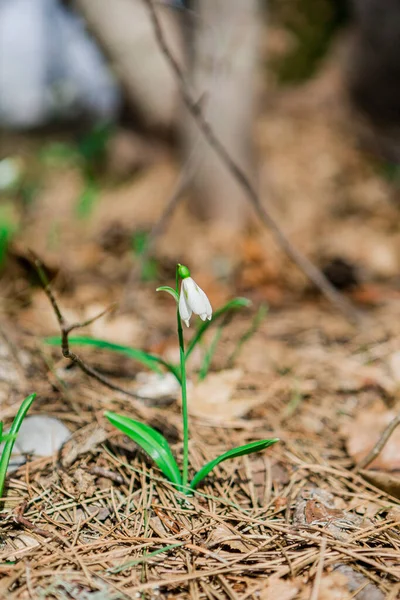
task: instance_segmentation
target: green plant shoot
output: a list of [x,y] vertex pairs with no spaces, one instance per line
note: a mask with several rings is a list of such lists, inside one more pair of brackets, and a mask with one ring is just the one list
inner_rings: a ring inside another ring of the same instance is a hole
[[[107,350],[124,355],[142,364],[146,367],[158,374],[162,373],[161,367],[172,373],[181,385],[181,370],[180,365],[173,364],[154,354],[129,346],[118,344],[101,339],[87,336],[69,336],[69,343],[72,345],[85,346],[92,346],[102,350]],[[211,319],[201,323],[195,333],[188,345],[185,355],[187,360],[198,343],[200,343],[203,337],[210,325],[222,320],[220,327],[224,327],[230,319],[228,318],[238,310],[249,307],[251,303],[248,299],[239,297],[231,300],[220,308],[216,310]],[[216,336],[206,354],[198,377],[203,380],[209,370],[210,364],[222,332],[218,330]],[[56,346],[61,346],[62,340],[60,336],[45,337],[44,341],[47,345]],[[168,293],[179,303],[179,294],[172,288],[168,286],[160,286],[156,291],[164,291]],[[240,348],[245,341],[250,338],[250,334],[246,333],[246,339],[239,340]],[[254,332],[256,328],[251,328],[251,336]],[[229,359],[229,365],[230,367],[233,359]]]
[[[165,291],[173,297],[177,305],[177,328],[180,353],[180,364],[179,368],[182,399],[183,447],[182,474],[179,468],[167,441],[158,431],[151,427],[127,417],[108,411],[104,414],[112,424],[138,444],[152,459],[171,483],[178,489],[187,495],[191,495],[195,489],[209,474],[214,468],[222,462],[229,459],[263,450],[277,442],[278,438],[256,441],[227,451],[205,465],[189,480],[189,433],[188,402],[186,382],[186,362],[190,353],[205,331],[213,318],[211,305],[205,293],[191,278],[189,269],[185,266],[178,264],[176,271],[176,285],[175,289],[165,286],[160,287],[157,291]],[[186,352],[185,351],[182,321],[189,327],[191,318],[193,314],[199,315],[203,323],[197,331]],[[242,306],[249,303],[243,299],[236,299],[224,306],[214,318],[221,316],[228,310]],[[205,361],[204,370],[208,370],[209,361]]]

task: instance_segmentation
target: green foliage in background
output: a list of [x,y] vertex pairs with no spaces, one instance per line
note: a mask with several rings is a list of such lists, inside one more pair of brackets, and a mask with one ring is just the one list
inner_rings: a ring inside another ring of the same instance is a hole
[[75,167],[80,170],[83,180],[83,188],[77,199],[76,210],[77,218],[84,219],[90,216],[99,196],[99,179],[106,155],[107,145],[114,132],[114,126],[109,123],[99,123],[90,131],[78,139],[76,143],[66,142],[57,142],[46,145],[42,150],[40,156],[41,160],[47,165],[51,167]]
[[271,57],[271,66],[280,83],[298,83],[311,77],[315,72],[320,62],[324,57],[329,49],[333,36],[337,31],[348,19],[348,0],[269,0],[269,14],[268,19],[275,25],[286,30],[294,41],[287,53],[282,56]]
[[0,206],[0,270],[4,267],[7,256],[7,252],[11,241],[18,229],[17,217],[11,205],[8,203]]
[[133,253],[140,260],[142,256],[145,258],[141,260],[141,271],[140,276],[142,281],[153,281],[157,279],[159,274],[159,268],[157,260],[152,257],[146,257],[146,255],[148,244],[149,233],[140,229],[134,233],[131,241]]

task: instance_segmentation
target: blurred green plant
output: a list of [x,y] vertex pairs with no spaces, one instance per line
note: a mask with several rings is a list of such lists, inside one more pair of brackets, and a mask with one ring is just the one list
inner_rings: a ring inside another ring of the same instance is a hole
[[86,176],[84,182],[84,187],[77,200],[76,209],[76,214],[80,219],[84,219],[88,218],[91,214],[98,200],[99,196],[99,186],[95,179],[91,176]]
[[270,0],[269,5],[271,21],[288,32],[293,42],[284,55],[272,56],[270,61],[273,70],[277,76],[279,83],[298,83],[311,77],[315,72],[320,62],[326,54],[330,46],[333,37],[336,32],[349,18],[348,0]]
[[254,316],[249,328],[243,334],[238,341],[235,348],[233,352],[228,360],[228,366],[232,367],[241,352],[243,347],[247,341],[249,341],[258,330],[268,313],[268,306],[266,303],[262,303]]
[[45,145],[40,152],[39,156],[42,162],[50,167],[62,167],[77,166],[83,170],[91,173],[102,166],[106,153],[107,145],[114,132],[114,126],[108,123],[100,123],[74,143],[70,142],[52,142]]
[[142,230],[140,230],[133,233],[131,242],[133,254],[141,261],[141,270],[140,277],[142,281],[153,281],[157,279],[159,275],[159,266],[157,260],[152,257],[146,257],[148,245],[149,233]]
[[376,168],[379,173],[385,180],[394,185],[398,186],[400,182],[400,164],[394,163],[387,161],[382,161],[376,164]]
[[18,229],[17,217],[11,204],[8,203],[0,206],[0,270],[4,267],[10,243]]
[[47,165],[51,167],[75,167],[80,170],[83,180],[83,188],[77,199],[76,208],[76,214],[78,218],[83,219],[89,217],[99,197],[99,178],[104,162],[106,155],[107,145],[114,132],[114,126],[109,123],[99,123],[94,128],[79,139],[76,143],[66,142],[56,142],[46,145],[42,150],[40,154],[41,160]]

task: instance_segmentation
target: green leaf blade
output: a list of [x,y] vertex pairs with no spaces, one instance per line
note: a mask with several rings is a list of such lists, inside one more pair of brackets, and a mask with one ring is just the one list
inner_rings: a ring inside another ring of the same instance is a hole
[[234,448],[222,454],[205,465],[198,471],[190,484],[190,489],[195,489],[200,482],[219,464],[224,461],[233,458],[261,451],[279,441],[279,438],[272,438],[258,441]]
[[0,459],[0,497],[3,497],[4,486],[7,473],[7,470],[17,434],[28,411],[36,396],[35,392],[24,399],[19,408],[11,426],[10,430],[6,436],[6,441]]
[[156,289],[157,292],[162,291],[163,291],[171,295],[175,300],[178,305],[179,303],[179,297],[178,293],[174,289],[169,286],[161,286]]
[[262,303],[259,307],[255,315],[252,320],[251,324],[249,328],[241,337],[238,341],[235,349],[232,354],[228,360],[228,366],[232,368],[234,363],[241,351],[245,343],[250,340],[252,336],[256,333],[260,326],[262,322],[268,313],[269,308],[266,303]]
[[[179,370],[175,365],[171,364],[157,356],[136,348],[118,344],[101,339],[84,336],[69,336],[70,345],[92,346],[102,350],[108,350],[122,354],[139,362],[157,374],[162,374],[161,366],[163,366],[176,377],[180,384],[180,377]],[[51,336],[44,339],[45,343],[52,346],[61,346],[62,341],[60,336]]]
[[186,351],[186,359],[188,358],[207,330],[214,322],[222,316],[227,314],[233,311],[248,307],[251,305],[251,301],[245,298],[238,297],[229,301],[223,306],[214,312],[211,320],[207,320],[201,323],[190,342]]
[[167,441],[160,433],[153,428],[147,425],[134,420],[128,417],[108,411],[104,413],[109,422],[139,445],[153,460],[168,479],[178,487],[182,487],[182,477],[178,466]]

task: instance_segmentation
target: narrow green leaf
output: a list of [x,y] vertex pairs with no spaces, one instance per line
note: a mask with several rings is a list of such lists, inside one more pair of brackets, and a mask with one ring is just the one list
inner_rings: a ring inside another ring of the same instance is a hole
[[156,289],[157,292],[162,291],[169,293],[176,301],[178,304],[179,302],[179,296],[177,292],[172,287],[168,286],[161,286]]
[[138,265],[140,268],[140,277],[142,281],[154,281],[158,279],[159,265],[157,260],[150,255],[151,237],[148,231],[140,229],[134,232],[131,239],[132,250],[138,261]]
[[168,479],[177,486],[181,487],[182,479],[178,466],[167,441],[160,433],[153,428],[147,425],[134,420],[128,417],[108,411],[103,414],[112,424],[138,444],[153,460]]
[[98,185],[92,177],[87,177],[85,183],[84,189],[79,196],[76,207],[76,213],[79,218],[84,219],[89,217],[95,205],[98,200],[100,191]]
[[[71,345],[92,346],[100,349],[109,350],[125,355],[143,364],[156,373],[161,374],[160,364],[163,366],[176,377],[180,384],[180,377],[179,368],[157,356],[135,348],[113,343],[102,339],[88,337],[86,336],[72,336],[68,338]],[[56,346],[61,346],[61,336],[52,336],[44,339],[44,342],[49,345]]]
[[34,393],[25,398],[21,404],[15,417],[7,437],[8,438],[3,449],[0,460],[0,497],[3,496],[4,487],[8,466],[10,459],[16,436],[27,413],[37,394]]
[[239,354],[242,349],[243,345],[254,335],[260,326],[263,320],[266,316],[268,312],[268,306],[266,303],[262,303],[259,307],[253,319],[249,328],[241,337],[237,343],[236,347],[228,361],[228,366],[232,367]]
[[279,441],[279,438],[272,438],[274,439],[256,441],[227,451],[205,465],[198,471],[190,484],[190,489],[195,489],[200,482],[219,464],[224,461],[233,458],[249,454],[263,450],[275,443]]
[[216,348],[221,337],[223,329],[223,325],[220,324],[215,333],[210,345],[205,354],[202,363],[198,376],[200,382],[205,379],[208,373],[211,363],[211,362],[216,350]]
[[243,308],[251,306],[251,301],[245,298],[238,297],[233,299],[228,302],[222,307],[216,310],[213,315],[211,321],[205,320],[207,321],[201,323],[190,342],[186,351],[186,359],[187,359],[197,344],[201,339],[209,326],[222,316],[228,313],[228,312],[237,310]]
[[11,440],[15,440],[17,436],[17,434],[12,434],[8,433],[0,436],[0,443],[3,443]]

